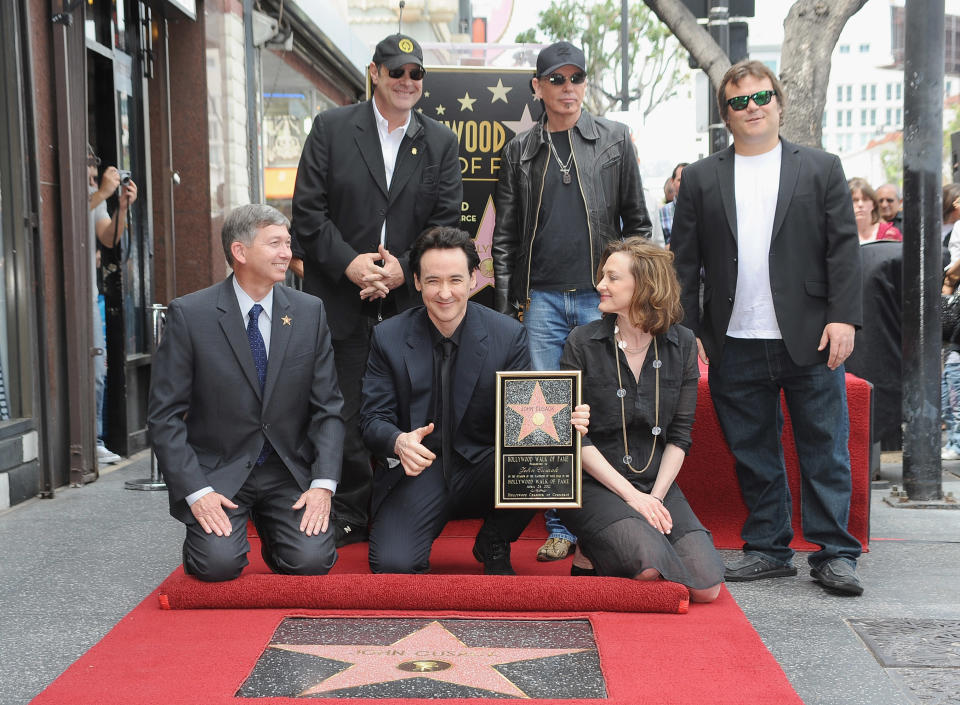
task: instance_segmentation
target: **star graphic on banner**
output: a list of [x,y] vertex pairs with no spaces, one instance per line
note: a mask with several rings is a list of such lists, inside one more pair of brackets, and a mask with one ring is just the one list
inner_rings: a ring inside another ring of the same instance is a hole
[[491,103],[501,100],[506,103],[508,103],[507,94],[513,87],[503,86],[502,79],[498,78],[497,86],[487,87],[487,88],[493,95]]
[[521,698],[529,697],[493,666],[502,664],[581,652],[586,649],[553,649],[468,647],[436,620],[389,645],[372,645],[272,644],[271,648],[306,654],[347,663],[348,668],[299,693],[301,697],[343,689],[415,678],[423,678],[476,688]]
[[417,110],[417,112],[421,114],[423,113],[423,109],[422,107],[418,107]]
[[436,113],[439,115],[444,115],[445,113],[445,107],[442,105],[438,105],[436,108]]
[[516,134],[519,134],[533,127],[537,122],[531,118],[529,105],[525,105],[520,119],[516,121],[511,121],[505,120],[501,123]]
[[471,296],[476,292],[485,287],[494,285],[493,261],[491,256],[492,248],[492,238],[495,220],[495,211],[492,196],[488,196],[475,239],[475,245],[481,257],[480,265],[478,270],[476,287],[471,292]]
[[425,91],[424,90],[423,95],[425,98],[429,98],[430,97],[430,93],[429,91]]
[[567,404],[548,404],[544,397],[539,381],[537,381],[528,404],[508,404],[510,408],[522,417],[523,423],[518,436],[518,442],[535,431],[539,429],[558,442],[559,436],[553,421],[553,416],[565,408]]
[[468,92],[465,92],[465,97],[456,99],[460,102],[461,106],[461,111],[469,110],[473,113],[473,104],[478,99],[471,98]]

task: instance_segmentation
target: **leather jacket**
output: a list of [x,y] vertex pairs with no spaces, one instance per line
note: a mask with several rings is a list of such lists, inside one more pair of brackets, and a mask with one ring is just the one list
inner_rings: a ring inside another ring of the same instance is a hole
[[[590,243],[592,277],[596,285],[596,269],[607,242],[635,235],[651,238],[652,226],[645,204],[635,149],[627,125],[592,116],[584,110],[570,134],[578,182],[586,209]],[[545,166],[550,155],[542,117],[537,125],[512,139],[502,150],[499,178],[495,193],[496,221],[492,244],[497,311],[521,318],[528,303],[531,260],[545,178]]]

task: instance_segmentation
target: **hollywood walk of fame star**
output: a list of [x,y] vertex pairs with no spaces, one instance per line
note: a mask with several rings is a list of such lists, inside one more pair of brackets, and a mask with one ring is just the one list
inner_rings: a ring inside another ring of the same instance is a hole
[[502,124],[516,134],[519,134],[529,129],[537,123],[531,116],[529,105],[525,105],[520,119],[515,121],[503,120]]
[[389,645],[372,645],[272,644],[271,648],[306,654],[348,663],[350,667],[301,692],[301,697],[361,686],[415,678],[424,678],[524,698],[529,697],[493,666],[502,664],[581,652],[586,649],[555,649],[468,647],[436,620],[409,634]]
[[512,90],[513,86],[503,86],[502,79],[498,78],[497,86],[490,86],[486,88],[493,93],[491,104],[501,100],[505,103],[509,102],[507,98],[507,93]]
[[436,113],[439,115],[444,115],[445,113],[445,107],[442,105],[438,105],[436,108]]
[[477,99],[470,97],[468,92],[465,92],[465,97],[456,99],[461,105],[461,111],[469,110],[472,112],[474,111],[473,104]]
[[537,381],[528,404],[507,404],[510,408],[522,417],[523,423],[517,439],[518,443],[536,430],[541,430],[559,443],[560,439],[553,420],[553,416],[565,408],[567,404],[548,404],[544,397],[539,381]]

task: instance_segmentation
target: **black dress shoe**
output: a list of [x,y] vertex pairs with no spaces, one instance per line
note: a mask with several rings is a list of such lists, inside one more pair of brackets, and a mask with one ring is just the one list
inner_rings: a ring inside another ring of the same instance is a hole
[[497,537],[492,536],[481,529],[477,536],[473,548],[473,554],[476,560],[483,563],[485,575],[516,575],[510,560],[510,543]]
[[725,565],[725,581],[730,582],[736,582],[751,581],[778,577],[797,576],[797,570],[795,566],[779,564],[757,554],[746,554],[737,560]]
[[827,592],[847,596],[860,596],[863,592],[863,587],[855,568],[847,560],[835,558],[826,562],[818,568],[811,568],[810,574]]
[[570,576],[597,576],[598,574],[596,568],[585,568],[575,565],[571,565]]
[[334,520],[335,540],[336,547],[340,548],[347,545],[368,540],[368,532],[367,528],[355,524]]

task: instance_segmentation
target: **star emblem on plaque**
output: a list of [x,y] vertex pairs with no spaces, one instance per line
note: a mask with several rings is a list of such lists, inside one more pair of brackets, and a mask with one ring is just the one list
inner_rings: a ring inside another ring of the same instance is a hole
[[571,424],[572,411],[580,402],[580,371],[532,372],[498,372],[495,462],[496,488],[495,506],[501,507],[544,508],[576,508],[581,506],[581,486],[580,437]]

